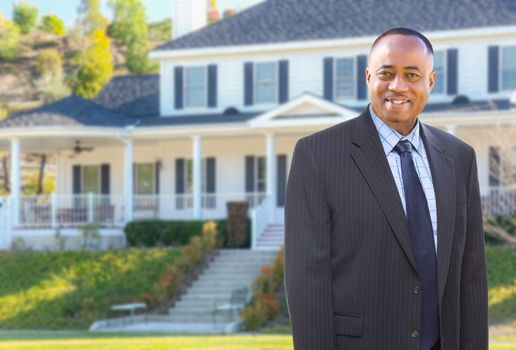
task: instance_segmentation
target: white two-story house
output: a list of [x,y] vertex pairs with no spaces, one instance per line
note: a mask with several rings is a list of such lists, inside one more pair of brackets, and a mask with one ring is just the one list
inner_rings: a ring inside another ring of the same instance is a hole
[[[508,0],[477,1],[463,0],[412,1],[292,0],[267,0],[212,25],[205,26],[205,0],[176,1],[176,30],[183,35],[153,50],[149,55],[161,65],[160,75],[114,77],[93,102],[72,96],[40,108],[15,115],[0,123],[0,149],[10,151],[12,156],[11,177],[13,191],[0,210],[0,245],[6,249],[17,236],[36,247],[50,246],[56,227],[69,236],[77,235],[78,224],[99,223],[104,237],[123,238],[123,227],[129,221],[148,218],[172,220],[225,218],[227,201],[248,201],[253,222],[253,249],[267,246],[259,237],[270,224],[282,225],[283,220],[284,194],[294,145],[299,138],[357,116],[369,103],[364,72],[370,47],[376,36],[388,28],[403,26],[421,30],[434,44],[437,81],[426,108],[420,117],[423,122],[446,130],[472,145],[476,151],[485,212],[513,213],[514,198],[511,185],[516,163],[509,155],[516,144],[516,95],[516,3]],[[57,161],[56,193],[50,196],[21,196],[20,191],[20,154],[33,151],[55,154]]]

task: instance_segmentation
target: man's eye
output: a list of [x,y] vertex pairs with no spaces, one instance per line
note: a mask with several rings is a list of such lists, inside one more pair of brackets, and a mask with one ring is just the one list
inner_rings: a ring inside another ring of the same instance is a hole
[[413,73],[408,73],[408,75],[407,73],[408,77],[413,78],[418,78],[419,76],[417,74]]
[[383,77],[388,77],[392,76],[392,73],[390,72],[380,72],[379,75]]

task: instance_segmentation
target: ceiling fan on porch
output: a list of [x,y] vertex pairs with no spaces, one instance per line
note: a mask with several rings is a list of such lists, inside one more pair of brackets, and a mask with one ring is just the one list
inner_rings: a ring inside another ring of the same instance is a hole
[[77,155],[82,153],[83,152],[89,152],[94,150],[94,148],[93,147],[89,147],[81,146],[79,140],[76,140],[75,145],[72,149],[71,149],[73,153],[70,156],[69,154],[69,158],[73,158]]

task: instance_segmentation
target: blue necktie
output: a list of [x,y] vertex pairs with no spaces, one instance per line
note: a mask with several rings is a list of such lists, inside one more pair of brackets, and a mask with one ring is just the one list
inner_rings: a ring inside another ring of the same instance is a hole
[[406,204],[406,213],[412,246],[412,250],[415,256],[419,277],[422,285],[421,320],[421,335],[420,350],[429,350],[439,340],[439,321],[437,281],[437,261],[433,236],[433,231],[431,219],[425,194],[416,171],[412,156],[412,146],[410,142],[406,140],[400,140],[394,149],[400,156]]

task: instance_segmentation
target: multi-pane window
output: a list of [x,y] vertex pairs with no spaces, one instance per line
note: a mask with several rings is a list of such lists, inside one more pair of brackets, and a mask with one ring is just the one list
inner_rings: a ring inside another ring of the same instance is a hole
[[354,58],[341,58],[335,60],[335,99],[338,100],[354,99],[356,95],[355,92],[355,62]]
[[88,165],[82,167],[82,193],[94,193],[99,194],[100,192],[100,165]]
[[156,185],[155,180],[156,180],[155,169],[155,163],[144,163],[140,164],[135,164],[135,194],[140,195],[150,195],[155,193],[156,189]]
[[184,93],[185,105],[187,107],[206,107],[207,103],[207,72],[206,67],[185,67]]
[[255,84],[254,89],[255,93],[254,100],[256,104],[276,103],[278,99],[277,95],[278,89],[278,72],[277,63],[274,62],[270,63],[259,63],[255,64]]
[[258,156],[260,157],[256,157],[256,163],[255,170],[256,168],[255,179],[256,188],[255,191],[258,192],[265,192],[266,190],[266,158],[263,156]]
[[505,47],[501,49],[501,90],[516,90],[516,45],[511,47]]
[[445,94],[445,84],[446,80],[445,67],[445,58],[444,51],[434,51],[434,70],[436,73],[436,79],[434,87],[431,93],[438,94]]

